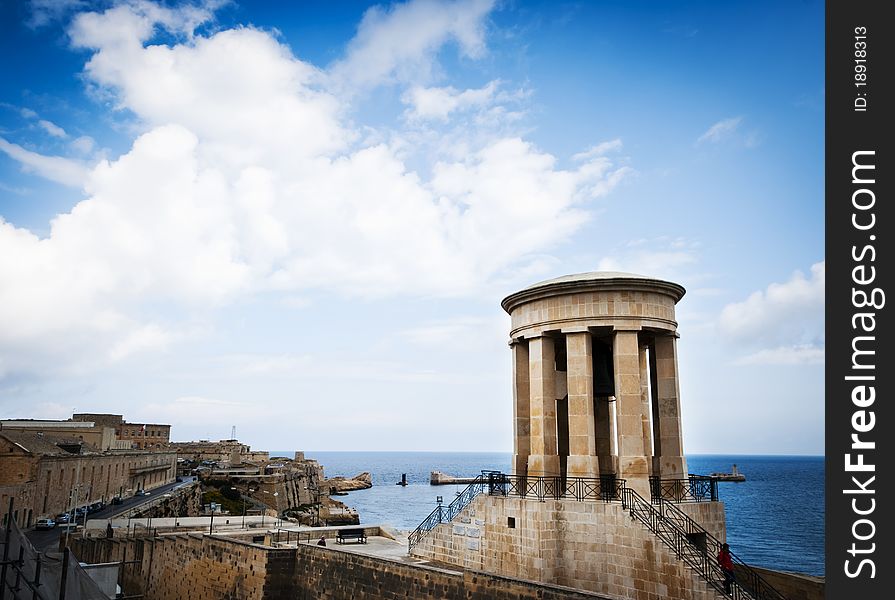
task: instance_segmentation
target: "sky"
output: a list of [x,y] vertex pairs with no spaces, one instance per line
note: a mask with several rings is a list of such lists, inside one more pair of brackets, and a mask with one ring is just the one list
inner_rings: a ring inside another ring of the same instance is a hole
[[822,2],[540,2],[484,0],[413,0],[393,3],[31,0],[0,5],[0,418],[68,418],[72,412],[113,412],[133,422],[171,423],[173,440],[239,438],[259,450],[512,451],[512,398],[508,318],[499,300],[532,283],[566,274],[602,270],[625,271],[678,282],[688,291],[677,307],[684,452],[731,454],[822,454],[824,397],[823,10]]

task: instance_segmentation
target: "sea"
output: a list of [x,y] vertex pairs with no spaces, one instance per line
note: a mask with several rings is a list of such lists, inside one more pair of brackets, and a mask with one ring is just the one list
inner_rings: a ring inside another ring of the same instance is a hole
[[[733,464],[747,477],[745,482],[719,482],[720,500],[725,504],[727,520],[727,540],[733,552],[748,564],[772,569],[824,576],[824,456],[689,455],[687,459],[689,473],[731,472]],[[435,508],[438,495],[448,504],[465,485],[430,486],[429,473],[435,469],[457,477],[474,477],[484,469],[510,472],[511,453],[437,452],[362,452],[306,451],[304,456],[317,460],[324,468],[326,477],[352,477],[364,471],[371,472],[373,487],[349,493],[338,499],[359,512],[362,523],[387,525],[400,531],[413,531]],[[274,451],[271,456],[293,456],[293,451]],[[407,486],[395,485],[406,474]]]

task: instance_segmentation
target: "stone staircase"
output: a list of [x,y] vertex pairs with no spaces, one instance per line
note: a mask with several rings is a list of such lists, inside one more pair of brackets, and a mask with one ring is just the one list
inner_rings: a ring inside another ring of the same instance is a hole
[[633,519],[646,527],[720,595],[735,600],[786,600],[784,596],[735,555],[731,554],[735,566],[736,580],[731,584],[729,592],[724,589],[725,576],[716,558],[722,543],[669,501],[659,498],[650,503],[632,489],[625,487],[622,491],[622,503]]

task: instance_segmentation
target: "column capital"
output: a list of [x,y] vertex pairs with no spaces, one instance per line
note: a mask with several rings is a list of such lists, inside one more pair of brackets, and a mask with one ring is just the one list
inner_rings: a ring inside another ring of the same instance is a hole
[[679,339],[681,336],[676,330],[674,331],[656,332],[654,339],[668,338],[672,338]]
[[564,334],[577,333],[590,333],[590,328],[586,326],[568,326],[563,328],[559,331]]
[[563,332],[557,329],[553,330],[544,330],[537,332],[533,332],[524,334],[518,339],[528,341],[538,339],[548,338],[554,340]]

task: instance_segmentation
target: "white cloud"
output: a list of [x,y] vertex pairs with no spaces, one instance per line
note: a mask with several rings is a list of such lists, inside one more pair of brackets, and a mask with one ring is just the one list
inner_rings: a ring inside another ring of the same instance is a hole
[[[490,283],[544,264],[545,253],[589,219],[589,207],[630,172],[609,156],[617,141],[579,159],[573,169],[557,169],[557,159],[516,135],[472,131],[464,154],[438,152],[417,171],[404,158],[415,155],[413,141],[362,143],[367,130],[351,121],[344,98],[326,88],[331,75],[297,58],[269,33],[246,27],[194,37],[191,27],[208,18],[207,8],[167,9],[143,1],[76,17],[70,32],[74,45],[93,50],[84,77],[137,117],[143,130],[126,154],[88,169],[79,161],[39,155],[0,139],[0,148],[44,177],[84,187],[86,199],[53,220],[45,239],[0,220],[0,366],[5,371],[88,368],[99,363],[126,360],[144,351],[163,349],[182,338],[177,332],[190,328],[189,309],[220,306],[244,296],[271,290],[298,299],[309,289],[327,289],[353,296],[470,294]],[[341,75],[376,57],[386,61],[376,80],[389,79],[422,54],[433,60],[438,49],[452,39],[470,56],[484,53],[484,17],[492,4],[417,2],[367,13],[345,61],[333,67]],[[158,26],[178,34],[177,43],[147,45]],[[386,37],[417,25],[423,29],[406,47]],[[486,87],[458,102],[473,105],[495,94]],[[397,369],[395,377],[430,377]],[[377,367],[360,366],[357,373],[375,374]]]
[[84,135],[86,136],[80,136],[69,143],[70,147],[78,153],[84,155],[90,154],[95,149],[95,142],[92,137]]
[[87,0],[29,0],[28,2],[31,13],[28,23],[30,27],[38,28],[53,22],[59,21],[72,12],[90,5]]
[[761,350],[735,360],[733,364],[740,365],[823,365],[825,356],[825,351],[823,347],[806,344],[807,345],[785,346]]
[[624,247],[616,250],[613,255],[602,258],[598,263],[596,271],[616,271],[627,272],[647,276],[675,280],[681,275],[682,269],[697,262],[699,245],[689,239],[661,237],[661,238],[632,240]]
[[47,120],[42,119],[38,121],[38,125],[43,129],[50,135],[57,138],[66,138],[67,134],[63,128]]
[[507,326],[507,320],[502,316],[497,319],[489,319],[469,316],[471,317],[459,317],[426,323],[400,331],[398,335],[412,344],[423,346],[452,347],[466,348],[475,347],[486,347],[495,340],[502,340],[505,334]]
[[474,58],[485,53],[485,18],[494,6],[494,0],[417,0],[401,4],[395,4],[387,9],[375,6],[367,10],[344,59],[333,66],[331,73],[340,86],[357,89],[395,81],[427,81],[431,78],[436,53],[448,41],[456,42],[462,54]]
[[42,177],[64,185],[78,188],[82,187],[87,178],[88,170],[85,164],[79,161],[58,156],[47,156],[27,150],[21,146],[10,142],[0,137],[0,150],[21,164],[23,171],[34,173]]
[[417,86],[410,89],[403,95],[402,100],[408,106],[407,117],[412,120],[434,119],[446,121],[451,113],[485,106],[493,102],[499,82],[491,81],[482,88],[465,90],[461,92],[452,87],[432,87],[428,88]]
[[742,115],[721,120],[714,124],[704,133],[698,138],[697,143],[702,143],[706,142],[715,143],[719,142],[729,137],[737,130],[743,119]]
[[600,143],[583,152],[573,155],[573,160],[578,161],[589,161],[606,155],[612,152],[619,151],[622,147],[622,140],[617,138],[613,140]]
[[825,261],[812,265],[808,278],[802,272],[796,271],[789,280],[783,283],[772,283],[765,290],[752,293],[746,300],[726,305],[721,312],[719,320],[719,329],[725,336],[737,340],[757,342],[776,346],[778,341],[786,344],[813,343],[823,339],[825,276]]

